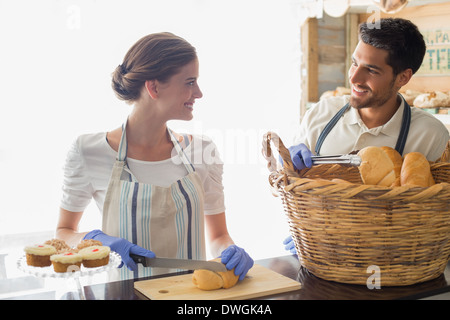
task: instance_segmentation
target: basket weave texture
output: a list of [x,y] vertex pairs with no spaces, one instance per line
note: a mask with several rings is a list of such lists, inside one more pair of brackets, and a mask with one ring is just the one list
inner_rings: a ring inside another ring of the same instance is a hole
[[[362,184],[358,168],[338,165],[320,165],[298,171],[294,170],[288,151],[278,136],[271,131],[264,135],[263,153],[267,160],[270,173],[269,182],[275,195],[280,195],[301,264],[313,274],[322,279],[345,283],[368,285],[374,270],[378,270],[378,284],[384,286],[401,286],[414,284],[436,278],[442,274],[450,258],[450,167],[449,158],[450,140],[446,150],[438,161],[430,162],[432,174],[437,184],[427,188],[409,187],[385,187]],[[278,169],[270,147],[271,143],[276,147],[283,160],[283,168]],[[341,179],[348,182],[330,180]]]

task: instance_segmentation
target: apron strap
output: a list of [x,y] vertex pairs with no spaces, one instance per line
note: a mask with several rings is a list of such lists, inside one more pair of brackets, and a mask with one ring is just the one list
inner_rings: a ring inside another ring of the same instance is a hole
[[[134,176],[129,168],[126,160],[127,156],[127,151],[128,147],[126,135],[126,130],[127,120],[122,126],[122,135],[118,150],[117,156],[116,160],[124,162],[124,170],[129,173],[130,177],[129,178],[130,181],[138,181]],[[192,173],[196,170],[186,155],[182,147],[178,141],[174,136],[171,130],[169,128],[168,130],[171,140],[188,172],[188,173]],[[189,143],[189,138],[185,134],[184,138],[186,141],[186,148]]]
[[320,150],[323,143],[325,139],[328,135],[329,133],[334,127],[339,120],[350,107],[349,103],[348,103],[343,107],[342,107],[328,123],[324,128],[324,129],[319,136],[316,145],[315,149],[315,153],[318,157],[320,154]]
[[[195,169],[191,162],[190,162],[181,145],[177,139],[175,137],[172,132],[172,130],[168,129],[171,139],[178,154],[186,168],[189,174],[195,171]],[[185,141],[187,138],[186,147],[189,143],[189,140],[187,136],[184,137]]]
[[119,161],[126,161],[127,151],[127,146],[126,129],[127,121],[123,124],[122,125],[122,132],[121,141],[120,141],[117,155],[116,159]]
[[397,142],[395,148],[399,153],[399,154],[403,156],[403,153],[407,138],[409,131],[411,120],[411,108],[404,98],[402,96],[402,98],[404,102],[404,109],[402,121],[402,124]]
[[[401,128],[399,134],[395,148],[402,156],[409,131],[411,120],[411,108],[408,104],[403,97],[401,97],[404,103],[404,109]],[[329,133],[334,127],[339,120],[343,115],[350,107],[349,103],[348,103],[339,110],[336,114],[328,123],[324,128],[319,137],[316,144],[315,151],[315,155],[320,155],[320,150],[323,143],[325,139]]]
[[126,160],[127,156],[127,151],[128,147],[126,134],[126,130],[127,120],[122,126],[122,133],[121,140],[119,144],[116,160],[122,162],[123,164],[123,170],[125,171],[122,171],[121,179],[130,181],[137,182],[137,180],[131,171]]
[[183,134],[184,149],[185,148],[187,148],[190,143],[189,138],[187,134]]

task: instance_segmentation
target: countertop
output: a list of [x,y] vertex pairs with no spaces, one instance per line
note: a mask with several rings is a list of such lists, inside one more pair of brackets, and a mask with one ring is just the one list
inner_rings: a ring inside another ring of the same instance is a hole
[[[370,289],[366,286],[360,285],[343,284],[324,280],[316,277],[303,268],[294,254],[255,261],[257,263],[301,283],[302,289],[291,292],[258,298],[265,300],[374,300],[421,299],[432,298],[450,292],[450,262],[447,266],[443,274],[436,279],[414,285],[399,287],[385,287]],[[147,298],[134,289],[134,282],[153,278],[151,277],[137,279],[82,285],[82,289],[86,300],[147,300]],[[79,299],[75,292],[68,292],[59,296],[52,289],[48,291],[33,292],[33,289],[27,294],[8,295],[5,291],[0,297],[4,299],[35,299],[42,300],[63,299]],[[36,279],[32,276],[8,279],[3,279],[2,290],[8,290],[4,284],[8,283],[9,288],[16,288],[25,284],[29,285],[43,280]]]

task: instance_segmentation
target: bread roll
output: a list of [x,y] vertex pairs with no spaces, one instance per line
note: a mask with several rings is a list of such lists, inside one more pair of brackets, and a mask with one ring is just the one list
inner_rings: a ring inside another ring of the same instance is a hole
[[379,147],[370,146],[362,149],[358,152],[358,156],[360,156],[362,161],[359,167],[361,178],[364,184],[376,185],[385,186],[391,186],[395,179],[394,164],[385,152]]
[[430,170],[429,182],[429,186],[431,186],[435,184],[435,181],[431,173],[431,172]]
[[395,172],[392,170],[377,183],[377,185],[384,186],[390,186],[388,187],[394,186],[395,182]]
[[401,185],[404,186],[427,187],[434,185],[434,180],[431,174],[430,165],[428,161],[424,155],[419,152],[412,152],[405,155],[401,172]]
[[413,106],[414,101],[417,96],[421,94],[422,94],[422,92],[414,90],[406,90],[405,92],[401,92],[402,95],[407,103],[411,106]]
[[324,99],[325,98],[336,96],[350,95],[351,93],[351,89],[344,87],[338,87],[334,90],[326,91],[320,96],[320,100]]
[[384,146],[380,148],[386,153],[393,163],[394,167],[395,179],[391,186],[393,187],[395,186],[399,186],[401,185],[400,178],[401,170],[403,162],[403,159],[401,155],[394,149],[390,147]]
[[[239,277],[234,274],[234,269],[223,272],[216,272],[208,270],[203,269],[199,269],[194,271],[192,278],[193,284],[200,289],[205,290],[214,290],[223,288],[225,289],[233,287],[238,281]],[[220,262],[220,258],[212,260]]]
[[445,93],[439,91],[435,91],[437,92],[426,93],[418,95],[415,99],[413,104],[415,107],[424,108],[429,108],[446,107],[450,105],[450,96]]
[[198,270],[195,270],[192,277],[193,284],[200,289],[205,290],[214,290],[222,288],[224,284],[224,282],[221,275],[213,271],[202,269]]

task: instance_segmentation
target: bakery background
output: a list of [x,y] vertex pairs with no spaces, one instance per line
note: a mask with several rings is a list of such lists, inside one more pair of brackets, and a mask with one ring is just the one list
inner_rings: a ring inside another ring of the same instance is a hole
[[[393,13],[384,13],[380,6],[387,1],[373,0],[234,0],[220,1],[198,0],[145,1],[97,0],[72,1],[68,0],[25,1],[0,0],[0,42],[5,49],[0,51],[0,58],[4,62],[0,79],[2,105],[0,112],[3,123],[1,128],[0,163],[3,167],[0,191],[3,196],[0,225],[0,298],[18,291],[6,285],[8,278],[24,276],[14,266],[23,246],[52,238],[58,215],[63,164],[68,148],[77,135],[114,128],[123,121],[130,109],[115,98],[110,87],[110,74],[132,43],[145,34],[153,32],[170,31],[184,37],[197,48],[200,60],[200,86],[205,96],[196,103],[193,122],[185,123],[173,122],[172,128],[211,136],[219,147],[225,164],[224,180],[228,226],[232,237],[256,259],[287,254],[280,241],[289,233],[280,199],[273,197],[269,189],[267,163],[261,156],[261,138],[269,130],[276,131],[287,144],[291,142],[302,115],[311,103],[318,101],[322,95],[344,94],[348,85],[346,76],[351,54],[357,42],[357,24],[364,19],[388,15],[407,17],[417,23],[426,37],[429,48],[423,67],[405,90],[405,96],[412,97],[421,93],[445,97],[450,91],[449,57],[450,1],[407,0]],[[95,205],[90,206],[82,219],[81,228],[88,230],[99,226],[101,217]],[[432,108],[426,108],[449,127],[448,105],[432,100]],[[42,283],[37,283],[35,290],[41,290]]]
[[[375,19],[382,17],[399,17],[411,20],[417,25],[424,36],[427,46],[427,51],[421,68],[401,91],[408,103],[412,106],[423,108],[434,115],[450,129],[450,1],[393,0],[389,1],[377,0],[339,0],[335,1],[327,0],[309,1],[303,5],[309,11],[309,17],[301,27],[302,55],[302,87],[301,114],[303,114],[311,104],[328,95],[339,95],[348,94],[347,72],[351,63],[351,56],[357,44],[357,28],[359,23],[365,21],[375,23]],[[323,10],[319,9],[321,2]]]

